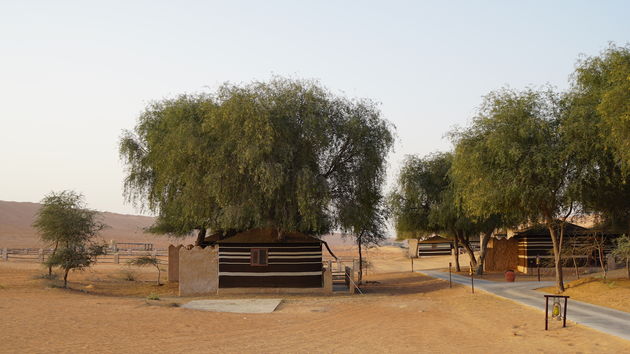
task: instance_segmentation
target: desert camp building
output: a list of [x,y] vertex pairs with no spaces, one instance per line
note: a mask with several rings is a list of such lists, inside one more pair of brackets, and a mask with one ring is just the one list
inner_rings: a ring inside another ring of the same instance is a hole
[[[504,271],[510,269],[531,275],[539,267],[536,263],[538,258],[541,268],[553,268],[553,245],[549,230],[545,225],[539,224],[505,235],[493,238],[489,241],[484,266],[485,271]],[[596,233],[602,234],[606,242],[604,248],[605,256],[610,252],[613,240],[618,234],[592,228],[587,228],[571,223],[565,223],[563,247],[585,247],[587,237]],[[580,266],[599,266],[597,255],[579,255],[575,257]]]
[[323,267],[323,251],[324,242],[317,238],[297,232],[283,233],[282,237],[278,237],[278,231],[274,229],[253,229],[222,239],[215,237],[206,238],[206,247],[197,246],[193,247],[173,246],[169,247],[169,281],[179,281],[180,295],[203,295],[208,294],[262,292],[276,293],[291,292],[322,293],[332,292],[332,276],[330,270]]
[[418,258],[430,256],[451,255],[453,247],[453,241],[437,235],[435,235],[425,239],[408,239],[409,251],[409,256],[413,258]]
[[276,231],[268,230],[250,230],[216,242],[219,254],[218,263],[219,288],[259,287],[278,288],[286,287],[291,288],[321,288],[323,284],[322,241],[314,237],[298,233],[288,233],[279,241]]

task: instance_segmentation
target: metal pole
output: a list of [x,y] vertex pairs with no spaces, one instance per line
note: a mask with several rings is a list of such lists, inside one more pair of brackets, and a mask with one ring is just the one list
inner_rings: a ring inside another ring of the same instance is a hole
[[453,263],[449,262],[449,288],[452,288],[451,270],[452,264]]
[[563,323],[563,328],[566,327],[566,322],[567,306],[567,301],[568,297],[565,297],[564,300],[564,306]]
[[539,282],[541,281],[540,276],[540,259],[538,255],[536,257],[537,273],[537,277]]
[[545,330],[548,330],[548,301],[549,299],[546,295],[545,297],[546,302],[545,305]]
[[472,292],[474,295],[474,276],[473,272],[472,263],[470,263],[470,268],[471,282],[471,286]]
[[411,272],[414,272],[414,257],[411,257]]

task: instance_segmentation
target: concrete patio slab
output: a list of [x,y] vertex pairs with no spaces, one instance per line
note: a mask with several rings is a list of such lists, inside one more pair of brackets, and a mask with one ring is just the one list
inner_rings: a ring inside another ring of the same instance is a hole
[[253,314],[258,313],[272,313],[277,307],[281,303],[282,299],[236,299],[232,300],[197,300],[191,301],[180,307],[184,308],[198,310],[218,312],[245,313]]

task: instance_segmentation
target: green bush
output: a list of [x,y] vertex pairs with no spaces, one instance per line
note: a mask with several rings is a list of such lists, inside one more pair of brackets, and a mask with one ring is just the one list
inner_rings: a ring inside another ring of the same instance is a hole
[[136,279],[136,273],[131,270],[123,270],[122,272],[122,276],[125,281],[135,281]]

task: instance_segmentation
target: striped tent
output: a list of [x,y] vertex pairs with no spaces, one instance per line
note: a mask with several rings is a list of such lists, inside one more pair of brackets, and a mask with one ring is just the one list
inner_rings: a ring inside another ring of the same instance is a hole
[[219,248],[219,288],[252,287],[279,288],[319,288],[323,287],[322,268],[322,241],[314,237],[299,233],[286,233],[280,240],[277,230],[271,229],[255,229],[246,231],[216,242]]
[[452,241],[437,235],[428,238],[423,240],[418,241],[417,250],[417,256],[422,257],[444,255],[451,255],[453,245]]
[[[518,261],[517,270],[526,274],[533,272],[536,268],[536,259],[539,258],[541,262],[541,267],[549,267],[553,258],[553,245],[549,231],[545,225],[536,225],[515,233],[513,237],[518,241]],[[564,234],[564,247],[574,244],[578,247],[583,246],[584,241],[584,237],[593,232],[604,232],[592,229],[588,229],[571,223],[566,223]],[[618,235],[605,232],[606,241],[605,254],[609,253],[613,238]],[[589,262],[585,255],[583,256],[579,263]]]

